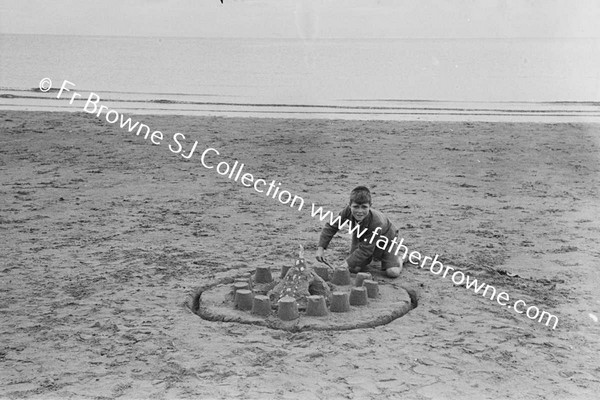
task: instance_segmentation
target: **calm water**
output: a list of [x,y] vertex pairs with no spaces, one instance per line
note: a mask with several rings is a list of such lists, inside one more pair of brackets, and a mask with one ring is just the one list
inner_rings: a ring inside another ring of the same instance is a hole
[[32,91],[43,77],[51,78],[56,88],[64,78],[76,84],[75,90],[81,93],[94,92],[114,108],[121,111],[190,113],[194,114],[233,115],[366,117],[394,119],[409,115],[478,115],[566,117],[576,120],[598,118],[600,114],[600,39],[430,40],[314,40],[157,38],[2,35],[0,39],[0,108],[72,109],[81,107],[54,98],[55,94]]

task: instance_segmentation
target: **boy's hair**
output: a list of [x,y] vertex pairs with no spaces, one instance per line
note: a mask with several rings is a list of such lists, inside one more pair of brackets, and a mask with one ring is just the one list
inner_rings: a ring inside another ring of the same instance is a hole
[[371,205],[371,194],[368,188],[364,186],[358,186],[353,189],[350,195],[350,200],[349,204],[355,203],[358,204],[363,204],[367,203],[367,204]]

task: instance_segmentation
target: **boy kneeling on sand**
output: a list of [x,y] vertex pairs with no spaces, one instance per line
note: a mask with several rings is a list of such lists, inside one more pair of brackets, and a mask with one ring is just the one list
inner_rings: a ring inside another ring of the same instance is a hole
[[367,187],[359,186],[351,191],[349,204],[340,212],[333,225],[326,223],[321,233],[316,255],[317,261],[324,262],[324,252],[334,235],[343,227],[347,227],[352,233],[352,242],[349,256],[342,265],[349,269],[353,274],[365,269],[373,261],[381,260],[381,267],[388,277],[395,278],[399,276],[402,269],[403,258],[397,255],[399,246],[405,247],[397,241],[398,235],[398,230],[393,224],[383,213],[371,208],[371,193]]

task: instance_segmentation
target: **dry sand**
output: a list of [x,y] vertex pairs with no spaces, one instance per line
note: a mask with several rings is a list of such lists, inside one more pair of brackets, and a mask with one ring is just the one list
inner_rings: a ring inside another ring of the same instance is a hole
[[[1,300],[0,398],[104,398],[375,399],[470,399],[594,399],[600,390],[600,325],[590,314],[600,316],[599,287],[600,241],[600,130],[598,125],[416,122],[376,122],[210,118],[142,115],[139,120],[170,135],[178,131],[198,137],[201,147],[214,146],[229,160],[241,160],[255,175],[282,181],[284,188],[335,211],[342,206],[351,187],[366,183],[374,191],[374,207],[387,213],[398,225],[411,248],[428,255],[440,254],[443,262],[468,270],[473,275],[560,318],[556,330],[520,315],[428,271],[408,266],[399,279],[421,292],[419,308],[383,327],[351,331],[290,333],[245,325],[206,322],[190,312],[183,304],[196,287],[264,265],[279,266],[293,261],[299,243],[314,252],[321,225],[306,210],[301,213],[202,167],[198,156],[188,161],[170,152],[165,144],[157,146],[85,113],[1,112],[1,128]],[[346,235],[334,239],[328,259],[340,261],[350,244]]]

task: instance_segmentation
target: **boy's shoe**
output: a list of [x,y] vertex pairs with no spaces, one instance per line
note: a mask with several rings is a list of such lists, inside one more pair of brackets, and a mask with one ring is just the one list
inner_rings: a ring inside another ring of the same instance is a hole
[[398,256],[397,259],[398,259],[399,267],[394,267],[386,269],[386,275],[391,278],[395,278],[399,277],[403,267],[403,261],[402,257]]
[[389,268],[385,271],[387,276],[391,278],[395,278],[399,277],[401,272],[401,268],[399,267],[391,267],[393,268]]

